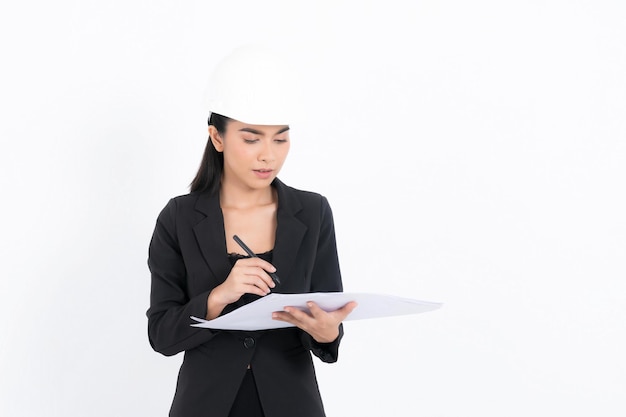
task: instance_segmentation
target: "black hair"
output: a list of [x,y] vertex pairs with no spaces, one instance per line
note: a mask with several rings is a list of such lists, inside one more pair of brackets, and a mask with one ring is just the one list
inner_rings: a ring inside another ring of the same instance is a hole
[[[224,164],[223,153],[217,151],[209,137],[200,165],[195,177],[190,185],[190,192],[207,192],[214,193],[218,191],[220,187]],[[232,119],[216,113],[211,113],[208,119],[208,126],[213,125],[221,136],[224,136],[228,124]]]

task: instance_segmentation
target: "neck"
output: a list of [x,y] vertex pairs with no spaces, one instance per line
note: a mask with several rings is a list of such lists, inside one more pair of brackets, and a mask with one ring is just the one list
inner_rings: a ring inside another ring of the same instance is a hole
[[259,189],[255,189],[239,187],[233,184],[229,184],[227,181],[223,181],[220,190],[220,205],[224,208],[233,208],[244,209],[248,208],[268,205],[272,204],[276,201],[275,192],[272,186]]

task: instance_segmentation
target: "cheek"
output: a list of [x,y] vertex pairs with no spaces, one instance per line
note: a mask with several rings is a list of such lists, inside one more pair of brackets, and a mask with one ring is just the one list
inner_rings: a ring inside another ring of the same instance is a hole
[[239,161],[245,161],[250,159],[251,150],[247,147],[243,146],[231,146],[229,147],[225,147],[224,154],[224,158],[235,164]]
[[289,142],[285,144],[284,144],[280,150],[280,153],[284,160],[285,157],[286,158],[289,152],[290,148],[290,144]]

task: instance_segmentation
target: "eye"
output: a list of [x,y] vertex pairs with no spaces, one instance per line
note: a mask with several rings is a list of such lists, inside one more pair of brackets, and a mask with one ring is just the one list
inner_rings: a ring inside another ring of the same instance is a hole
[[289,141],[286,139],[275,139],[274,141],[278,143],[285,143]]
[[252,144],[258,142],[258,139],[248,139],[244,138],[244,142],[248,144]]

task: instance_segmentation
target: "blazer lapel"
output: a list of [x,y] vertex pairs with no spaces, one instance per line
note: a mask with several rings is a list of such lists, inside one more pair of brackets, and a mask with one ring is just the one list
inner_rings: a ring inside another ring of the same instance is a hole
[[226,279],[231,267],[227,257],[227,252],[225,238],[223,214],[220,207],[219,198],[219,193],[211,195],[205,194],[200,194],[196,203],[196,210],[207,216],[194,226],[193,230],[202,255],[209,266],[218,284],[222,283]]
[[280,287],[288,283],[291,272],[293,266],[301,244],[308,227],[295,216],[302,208],[300,201],[296,199],[292,192],[280,180],[275,179],[273,185],[277,188],[278,195],[277,228],[272,263],[277,268],[277,273],[281,280],[282,285],[277,287],[278,292],[282,292]]
[[[301,204],[290,189],[279,180],[275,179],[272,185],[277,189],[278,197],[277,224],[275,243],[273,251],[272,264],[276,267],[277,272],[283,283],[288,282],[290,274],[303,239],[308,227],[295,216],[302,208]],[[219,200],[219,193],[213,195],[203,194],[199,195],[195,208],[206,216],[193,227],[194,233],[201,252],[219,284],[225,280],[231,268],[227,255],[224,226],[224,221]],[[282,290],[279,285],[278,291]]]

